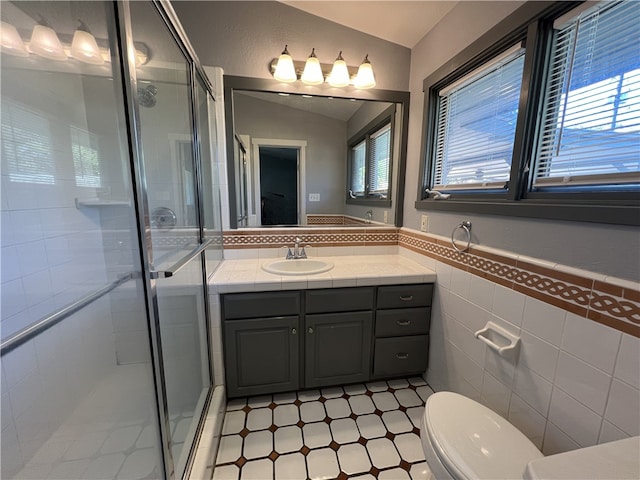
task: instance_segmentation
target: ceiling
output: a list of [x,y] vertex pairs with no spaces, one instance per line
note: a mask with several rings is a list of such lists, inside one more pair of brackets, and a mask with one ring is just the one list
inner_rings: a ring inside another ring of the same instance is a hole
[[413,48],[458,2],[454,1],[370,1],[366,0],[358,1],[343,1],[337,0],[309,1],[281,1],[285,4],[348,27],[409,48]]

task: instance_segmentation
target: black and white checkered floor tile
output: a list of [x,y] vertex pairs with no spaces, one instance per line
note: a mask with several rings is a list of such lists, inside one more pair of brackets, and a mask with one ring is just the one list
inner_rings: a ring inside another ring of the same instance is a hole
[[345,479],[349,478],[391,480],[412,479],[431,479],[432,475],[426,463],[419,436],[419,427],[425,401],[433,392],[421,377],[385,381],[230,400],[228,403],[213,480],[226,480]]

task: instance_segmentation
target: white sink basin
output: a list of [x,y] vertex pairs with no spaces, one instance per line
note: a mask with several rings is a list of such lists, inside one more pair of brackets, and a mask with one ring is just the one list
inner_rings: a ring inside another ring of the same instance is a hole
[[263,265],[262,268],[266,271],[270,273],[282,275],[311,275],[325,272],[334,267],[332,263],[320,260],[306,259],[290,259],[288,260],[277,260]]

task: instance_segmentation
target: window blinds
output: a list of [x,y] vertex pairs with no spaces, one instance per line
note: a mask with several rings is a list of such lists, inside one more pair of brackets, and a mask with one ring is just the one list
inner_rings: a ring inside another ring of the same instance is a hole
[[439,98],[435,139],[433,189],[502,187],[509,178],[511,161],[524,63],[524,48],[515,47],[498,60],[493,60],[461,81],[440,91]]
[[556,26],[552,53],[546,87],[546,94],[532,186],[585,185],[608,185],[640,182],[640,146],[640,1],[605,2],[582,13],[563,25]]
[[389,124],[372,134],[370,140],[370,156],[371,160],[368,175],[368,186],[369,193],[386,198],[388,194],[391,135],[391,126]]
[[364,196],[365,190],[365,165],[366,141],[363,141],[352,148],[352,152],[350,186],[351,194],[357,196]]

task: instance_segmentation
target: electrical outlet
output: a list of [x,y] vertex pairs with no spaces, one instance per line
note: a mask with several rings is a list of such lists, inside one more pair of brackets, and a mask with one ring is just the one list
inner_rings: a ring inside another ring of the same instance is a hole
[[384,210],[386,211],[383,211],[383,223],[388,223],[388,211]]
[[421,221],[420,230],[424,232],[427,232],[428,230],[428,215],[422,215],[421,217]]
[[319,202],[320,200],[320,194],[318,193],[310,193],[309,196],[309,201],[312,202]]

